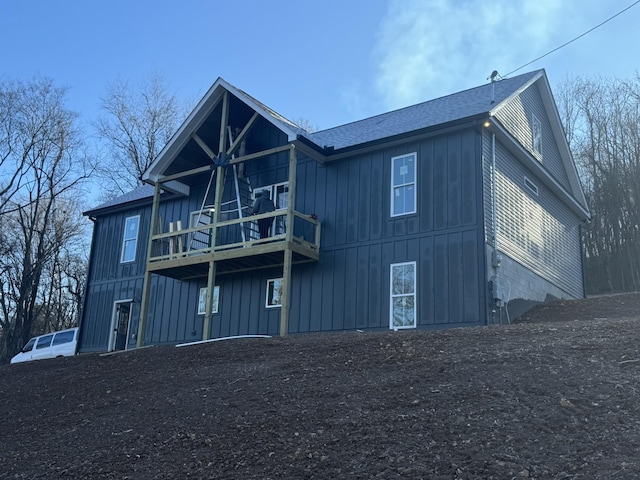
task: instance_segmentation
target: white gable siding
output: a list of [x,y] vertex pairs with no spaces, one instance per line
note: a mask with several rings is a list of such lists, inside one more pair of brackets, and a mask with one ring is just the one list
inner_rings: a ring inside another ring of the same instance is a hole
[[[581,250],[579,232],[580,220],[554,195],[540,182],[533,180],[538,188],[538,196],[525,186],[525,177],[533,179],[532,174],[510,156],[498,141],[496,147],[496,184],[497,240],[498,250],[532,271],[573,297],[578,298],[583,296]],[[493,242],[493,232],[491,186],[491,137],[487,132],[484,136],[485,169],[484,182],[484,198],[486,223],[485,239],[489,245]]]
[[[496,113],[496,117],[527,151],[531,153],[551,174],[564,188],[571,192],[568,176],[562,161],[555,137],[551,128],[547,113],[544,107],[537,84],[534,84],[509,102]],[[533,119],[534,115],[540,121],[542,129],[542,156],[533,150]]]

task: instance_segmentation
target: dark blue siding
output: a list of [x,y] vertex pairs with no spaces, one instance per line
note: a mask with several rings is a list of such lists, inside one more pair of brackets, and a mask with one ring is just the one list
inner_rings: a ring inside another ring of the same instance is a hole
[[[306,214],[315,213],[322,223],[321,253],[319,262],[293,266],[290,333],[356,329],[388,329],[390,313],[390,265],[403,262],[416,262],[418,328],[429,328],[485,324],[483,229],[480,214],[482,203],[480,142],[474,129],[438,136],[319,165],[308,158],[300,158],[297,170],[296,210]],[[137,326],[147,242],[139,242],[137,261],[125,270],[113,261],[119,253],[112,246],[120,245],[125,216],[141,213],[141,238],[147,238],[150,210],[148,206],[126,214],[117,214],[99,219],[95,229],[102,246],[94,252],[90,296],[85,317],[88,327],[82,331],[84,351],[106,347],[113,303],[125,293],[114,294],[122,277],[129,277],[136,287],[127,286],[126,292],[134,301],[133,332]],[[280,308],[265,307],[267,279],[282,277],[282,270],[278,268],[218,276],[215,283],[220,287],[219,313],[212,316],[212,337],[249,334],[279,334]],[[201,339],[203,316],[196,313],[199,289],[206,286],[206,279],[184,282],[153,275],[151,289],[146,343],[169,343]],[[391,218],[391,158],[413,152],[417,153],[417,213]],[[288,152],[248,164],[245,170],[254,187],[286,181],[288,177]],[[162,231],[168,231],[168,223],[181,218],[186,229],[189,213],[201,208],[208,178],[203,178],[201,184],[192,188],[191,197],[161,202]],[[264,141],[283,140],[267,128]],[[206,204],[213,203],[213,192],[209,193]]]

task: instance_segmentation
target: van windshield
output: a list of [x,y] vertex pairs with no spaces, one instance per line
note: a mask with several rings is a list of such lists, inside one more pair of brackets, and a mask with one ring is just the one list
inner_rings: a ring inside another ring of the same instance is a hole
[[31,338],[28,343],[22,348],[22,352],[28,352],[32,350],[34,345],[36,341],[36,338]]

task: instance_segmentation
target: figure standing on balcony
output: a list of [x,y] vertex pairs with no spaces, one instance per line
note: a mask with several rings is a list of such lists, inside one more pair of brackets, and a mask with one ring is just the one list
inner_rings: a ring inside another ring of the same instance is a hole
[[[251,213],[253,215],[266,213],[275,211],[275,206],[273,202],[270,198],[270,194],[268,190],[265,190],[256,192],[256,198]],[[273,217],[258,219],[258,226],[261,239],[268,238],[270,229],[275,217]]]

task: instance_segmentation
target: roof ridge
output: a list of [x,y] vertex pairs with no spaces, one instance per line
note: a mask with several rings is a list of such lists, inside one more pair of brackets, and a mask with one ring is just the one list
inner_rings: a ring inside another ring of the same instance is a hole
[[485,88],[491,85],[491,83],[497,84],[507,80],[514,80],[520,77],[526,76],[530,77],[544,70],[543,69],[539,69],[518,75],[514,77],[506,78],[502,78],[495,82],[491,82],[479,85],[444,95],[420,102],[409,105],[370,116],[325,129],[310,133],[311,140],[314,135],[323,133],[338,129],[361,122],[368,121],[383,116],[403,111],[403,110],[410,109],[439,100],[458,95],[478,89]]

